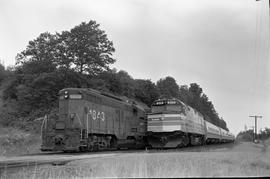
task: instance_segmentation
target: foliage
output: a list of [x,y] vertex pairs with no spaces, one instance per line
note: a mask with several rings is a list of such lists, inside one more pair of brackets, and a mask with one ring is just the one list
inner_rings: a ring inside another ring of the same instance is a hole
[[270,138],[270,128],[267,128],[267,126],[264,130],[260,130],[259,135],[258,133],[258,138],[262,140],[264,140]]
[[40,140],[40,136],[35,134],[36,133],[30,133],[24,130],[19,129],[15,127],[6,127],[4,128],[0,126],[0,156],[6,156],[19,155],[32,153],[36,153],[40,151],[40,145],[41,141]]
[[53,72],[58,68],[69,70],[73,70],[80,73],[84,73],[92,75],[95,75],[105,70],[105,71],[109,69],[109,65],[115,62],[115,59],[111,58],[112,54],[115,50],[111,41],[107,37],[104,31],[99,29],[99,25],[94,21],[90,21],[87,23],[83,22],[69,31],[64,31],[61,33],[51,34],[47,32],[40,34],[40,36],[34,40],[30,41],[26,49],[17,55],[16,60],[17,72],[24,74],[27,73],[34,74],[38,74],[46,72],[48,73]]
[[[252,129],[248,130],[239,132],[239,135],[238,133],[237,137],[239,140],[248,141],[253,141],[254,139],[254,130]],[[265,128],[260,130],[258,134],[257,135],[256,139],[265,140],[269,138],[270,138],[270,128],[266,128],[268,127]]]
[[68,42],[68,50],[71,54],[72,58],[74,59],[73,64],[75,64],[75,70],[81,72],[79,73],[86,72],[89,74],[95,74],[109,69],[108,65],[114,63],[115,61],[111,56],[115,50],[112,42],[107,39],[105,32],[99,29],[99,25],[94,21],[90,21],[87,23],[84,22],[70,30],[70,35],[67,37],[70,38]]
[[16,56],[16,67],[17,73],[24,74],[38,74],[47,72],[47,73],[55,71],[57,65],[54,58],[56,51],[57,51],[55,47],[57,42],[57,36],[46,32],[41,34],[39,34],[41,35],[37,38],[29,42],[27,48]]
[[191,83],[190,86],[185,85],[179,86],[174,78],[169,76],[162,78],[155,83],[150,80],[140,79],[133,79],[127,72],[122,70],[110,69],[109,65],[114,63],[115,59],[112,58],[112,54],[115,50],[112,43],[107,37],[104,31],[99,29],[99,24],[92,20],[88,22],[83,22],[70,30],[59,33],[52,34],[48,32],[42,33],[35,39],[30,41],[25,50],[19,53],[16,58],[16,64],[14,68],[6,70],[0,63],[0,85],[2,83],[4,105],[1,109],[0,114],[0,123],[7,125],[12,125],[15,123],[25,124],[25,121],[31,121],[48,113],[57,108],[58,91],[67,87],[90,88],[112,93],[116,95],[120,95],[140,101],[146,104],[150,107],[154,100],[165,97],[169,97],[178,98],[203,114],[206,120],[227,130],[226,123],[223,119],[219,117],[212,103],[204,93],[201,87],[195,83]]
[[2,81],[5,77],[5,68],[0,62],[0,85]]
[[1,62],[0,60],[0,86],[3,82],[4,84],[4,82],[8,77],[12,75],[12,72],[11,67],[9,67],[5,68],[5,67]]
[[237,137],[237,140],[248,141],[253,141],[254,137],[254,131],[251,129],[246,131],[242,131],[237,135],[236,139]]
[[157,82],[157,87],[159,91],[161,96],[160,95],[161,99],[163,97],[171,98],[173,97],[175,98],[179,98],[179,88],[178,84],[177,84],[175,79],[172,77],[168,76],[165,78],[161,79],[158,81]]
[[146,104],[150,107],[153,102],[160,96],[159,93],[158,89],[154,83],[150,80],[136,79],[135,81],[136,85],[135,92],[135,97]]

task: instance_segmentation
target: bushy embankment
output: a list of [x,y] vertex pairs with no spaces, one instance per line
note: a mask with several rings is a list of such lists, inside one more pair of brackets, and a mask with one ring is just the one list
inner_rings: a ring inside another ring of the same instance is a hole
[[39,152],[39,150],[41,142],[40,135],[37,133],[33,133],[27,132],[23,130],[11,127],[7,127],[5,128],[0,126],[0,156],[6,156],[17,155],[33,153]]

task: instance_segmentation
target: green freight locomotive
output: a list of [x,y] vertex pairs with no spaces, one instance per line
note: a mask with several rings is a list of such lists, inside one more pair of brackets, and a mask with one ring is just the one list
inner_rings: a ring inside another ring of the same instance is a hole
[[111,94],[97,91],[92,89],[74,88],[67,88],[59,91],[59,114],[56,116],[45,117],[42,126],[42,140],[41,151],[95,151],[105,149],[130,148],[139,148],[145,146],[145,134],[147,129],[146,122],[146,116],[147,106],[130,99],[115,96]]

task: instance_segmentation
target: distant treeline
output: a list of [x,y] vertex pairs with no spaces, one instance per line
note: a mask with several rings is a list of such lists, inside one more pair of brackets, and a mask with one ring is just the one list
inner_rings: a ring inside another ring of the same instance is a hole
[[0,112],[0,121],[2,125],[12,125],[17,124],[26,120],[30,121],[49,113],[57,111],[58,105],[58,91],[64,88],[68,87],[91,88],[108,92],[118,95],[121,95],[141,101],[150,107],[153,101],[159,98],[166,97],[173,97],[178,98],[203,114],[206,120],[227,130],[226,122],[218,115],[212,103],[199,85],[194,82],[189,85],[178,85],[173,77],[166,77],[159,80],[155,83],[148,79],[134,79],[126,72],[122,70],[111,69],[110,65],[116,61],[111,54],[115,51],[112,41],[108,40],[107,36],[104,31],[99,29],[99,25],[93,20],[88,22],[84,22],[68,31],[53,34],[46,32],[41,34],[35,39],[29,42],[25,50],[19,53],[16,58],[16,63],[13,67],[5,68],[0,62],[0,83],[3,96],[2,101],[3,105]]
[[[254,131],[253,129],[249,129],[251,130],[242,131],[237,135],[237,139],[239,140],[246,141],[253,141],[254,139]],[[270,128],[266,128],[261,130],[257,133],[257,135],[256,139],[263,140],[270,138]]]

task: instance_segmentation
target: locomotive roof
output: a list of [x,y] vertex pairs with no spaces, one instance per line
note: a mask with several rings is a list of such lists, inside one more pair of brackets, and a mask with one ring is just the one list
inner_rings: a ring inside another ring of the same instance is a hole
[[133,99],[127,98],[129,97],[121,96],[117,96],[113,94],[108,92],[100,91],[90,88],[65,88],[61,90],[60,89],[59,94],[66,90],[73,91],[79,91],[81,93],[89,93],[97,95],[104,97],[111,98],[120,102],[125,103],[129,105],[133,105],[142,110],[149,110],[149,107],[145,104],[141,102],[139,102]]

